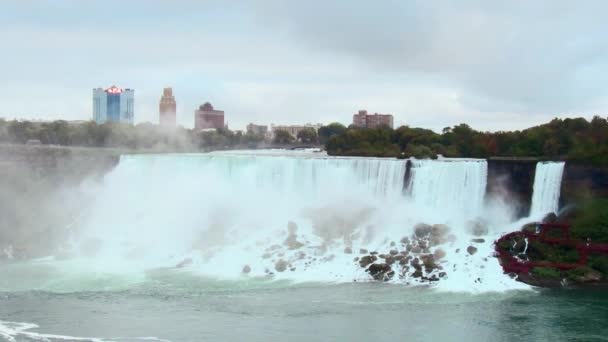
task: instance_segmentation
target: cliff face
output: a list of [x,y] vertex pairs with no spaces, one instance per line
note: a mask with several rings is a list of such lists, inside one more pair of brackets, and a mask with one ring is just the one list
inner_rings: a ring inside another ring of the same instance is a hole
[[69,234],[69,226],[82,211],[91,199],[91,194],[85,188],[80,186],[84,181],[93,184],[99,180],[119,162],[120,151],[100,149],[72,148],[42,146],[0,145],[0,260],[10,254],[16,258],[44,256]]
[[490,198],[497,196],[511,200],[517,204],[516,210],[518,218],[528,215],[530,208],[533,189],[535,170],[537,161],[534,159],[488,159],[488,175],[486,197]]
[[572,164],[566,163],[562,183],[560,202],[560,206],[564,206],[575,202],[580,199],[604,197],[608,197],[608,168],[600,168],[587,165]]

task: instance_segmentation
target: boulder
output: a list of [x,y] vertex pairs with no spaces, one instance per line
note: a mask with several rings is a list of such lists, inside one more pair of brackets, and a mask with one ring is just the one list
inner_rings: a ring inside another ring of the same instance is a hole
[[418,223],[414,228],[414,232],[416,237],[419,238],[427,237],[431,232],[432,228],[432,226],[422,223]]
[[367,270],[367,271],[375,280],[380,281],[387,281],[391,279],[394,274],[394,271],[392,271],[391,266],[387,264],[371,264]]
[[547,213],[542,220],[543,223],[553,223],[557,221],[557,215],[554,213]]
[[389,251],[390,255],[392,255],[394,256],[400,253],[396,250],[391,250]]
[[422,276],[423,275],[421,270],[417,269],[412,273],[412,277],[417,278],[421,278]]
[[251,267],[249,265],[245,265],[242,270],[242,273],[247,274],[251,272]]
[[436,260],[438,260],[442,259],[446,256],[446,252],[445,251],[441,249],[436,249],[433,255]]
[[477,251],[478,250],[477,248],[473,246],[469,246],[468,248],[467,246],[467,251],[470,255],[474,255]]
[[408,237],[404,237],[399,241],[404,245],[405,245],[409,244],[410,240]]
[[282,259],[279,259],[275,264],[275,270],[278,272],[282,272],[286,270],[288,266],[288,262]]
[[378,259],[377,257],[372,255],[368,255],[360,258],[359,263],[360,267],[364,268],[376,261]]
[[480,236],[487,235],[489,230],[486,222],[480,219],[468,223],[470,224],[469,225],[469,230],[471,234],[478,237]]
[[533,234],[537,232],[537,223],[528,223],[524,225],[523,225],[521,229],[522,232],[529,233]]
[[367,254],[368,252],[368,250],[366,249],[360,249],[360,254]]
[[351,247],[347,247],[344,249],[344,253],[347,254],[352,254],[352,249]]
[[484,243],[485,241],[485,239],[479,238],[474,238],[476,239],[471,239],[471,242],[478,243]]

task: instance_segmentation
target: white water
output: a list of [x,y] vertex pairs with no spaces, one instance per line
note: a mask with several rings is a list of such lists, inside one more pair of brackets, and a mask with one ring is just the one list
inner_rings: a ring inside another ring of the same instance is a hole
[[557,213],[558,209],[561,188],[561,184],[565,163],[563,162],[538,162],[536,168],[533,189],[533,195],[530,213],[530,217],[538,219],[549,213]]
[[[96,198],[94,205],[70,226],[73,231],[71,242],[55,258],[38,261],[38,265],[53,265],[53,279],[31,287],[55,291],[123,288],[148,281],[149,271],[163,268],[170,271],[223,279],[277,279],[330,282],[370,281],[371,277],[353,258],[362,256],[360,249],[386,254],[392,249],[402,250],[401,239],[412,235],[414,226],[419,223],[448,225],[456,240],[429,249],[431,254],[440,248],[447,254],[439,263],[447,276],[432,285],[440,289],[455,291],[497,291],[527,287],[506,277],[493,255],[493,241],[503,233],[519,228],[508,206],[484,203],[488,163],[482,160],[462,160],[412,161],[410,189],[403,189],[406,162],[402,160],[370,158],[332,158],[319,153],[301,152],[279,153],[223,152],[207,154],[123,156],[118,166],[104,178],[103,184],[88,189]],[[410,270],[392,278],[391,282],[402,284],[430,284],[413,277]],[[288,221],[297,230],[291,239],[302,245],[289,249]],[[482,236],[473,236],[470,229],[477,224],[489,228]],[[289,265],[283,273],[275,268],[280,260]],[[477,252],[471,256],[466,250],[470,246],[477,247]],[[247,275],[241,272],[246,264],[251,270]],[[483,238],[484,242],[471,242],[473,238]],[[395,263],[393,268],[397,275],[401,271]]]

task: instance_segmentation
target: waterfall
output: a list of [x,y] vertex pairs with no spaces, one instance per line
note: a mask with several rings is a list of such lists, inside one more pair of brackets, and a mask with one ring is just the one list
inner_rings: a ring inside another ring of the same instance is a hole
[[559,204],[559,200],[561,188],[561,184],[565,162],[539,162],[536,166],[533,189],[532,203],[531,205],[530,216],[536,218],[542,218],[543,215],[550,213],[557,213]]
[[412,162],[411,176],[412,180],[409,191],[414,202],[420,206],[441,212],[441,215],[449,215],[462,216],[470,218],[481,215],[486,188],[487,178],[487,161],[483,160],[449,159],[435,160],[416,160]]
[[[63,260],[75,260],[64,267],[70,272],[120,273],[139,282],[152,269],[182,270],[223,279],[242,279],[247,276],[298,281],[369,281],[371,275],[358,261],[374,250],[375,263],[381,263],[388,254],[403,261],[391,263],[394,274],[390,281],[408,284],[428,284],[428,277],[444,277],[440,284],[450,290],[467,290],[483,287],[494,290],[512,286],[504,284],[513,280],[503,276],[498,264],[492,257],[492,214],[483,216],[488,162],[484,160],[462,159],[412,160],[407,188],[404,192],[406,161],[384,158],[330,157],[321,153],[240,151],[200,154],[126,155],[92,192],[95,197],[94,205],[69,228],[74,232],[69,244],[63,251]],[[425,224],[443,235],[423,242],[416,237],[415,227]],[[435,252],[438,268],[418,271],[410,262],[428,262]],[[472,227],[482,232],[472,237]]]

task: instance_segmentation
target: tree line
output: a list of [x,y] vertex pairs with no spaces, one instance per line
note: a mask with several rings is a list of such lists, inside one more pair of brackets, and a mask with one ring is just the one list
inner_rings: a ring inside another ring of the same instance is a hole
[[391,157],[406,158],[434,158],[440,155],[447,157],[483,158],[494,157],[534,157],[542,159],[559,159],[582,162],[595,165],[608,165],[608,121],[604,118],[596,116],[589,121],[583,118],[554,119],[548,123],[522,130],[512,131],[485,132],[475,130],[466,124],[443,128],[442,134],[426,129],[404,126],[394,129],[386,127],[371,129],[344,127],[331,133],[325,144],[327,151],[330,155]]
[[61,120],[49,122],[37,122],[0,119],[0,143],[25,144],[34,142],[47,145],[78,146],[87,147],[105,147],[135,149],[160,149],[170,151],[196,151],[214,149],[247,148],[253,148],[276,145],[305,144],[318,144],[317,130],[310,128],[302,129],[295,137],[283,130],[276,130],[271,140],[261,134],[249,132],[232,131],[226,128],[221,129],[200,131],[180,127],[173,129],[169,129],[150,123],[142,123],[135,125],[108,123],[98,124],[94,121],[78,122],[70,122]]
[[590,120],[579,118],[555,119],[545,124],[518,131],[483,132],[475,130],[466,124],[447,127],[440,134],[428,129],[403,126],[393,129],[386,127],[372,129],[349,127],[336,123],[321,127],[318,131],[312,128],[303,129],[294,137],[288,132],[279,130],[274,132],[273,139],[269,142],[262,134],[235,132],[228,129],[220,129],[213,131],[198,131],[191,129],[179,128],[168,130],[160,126],[148,123],[133,125],[110,123],[98,124],[92,121],[77,123],[58,121],[39,123],[35,122],[0,119],[0,143],[24,144],[33,140],[45,144],[72,146],[107,147],[138,149],[163,149],[169,151],[193,151],[214,149],[253,148],[277,145],[302,144],[323,144],[329,155],[354,156],[435,158],[439,155],[449,157],[486,158],[495,156],[502,157],[530,157],[576,161],[597,165],[608,165],[608,121],[604,118],[597,116]]

